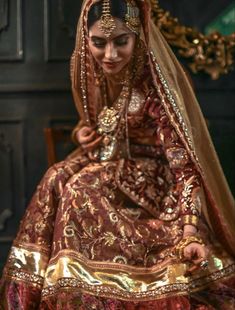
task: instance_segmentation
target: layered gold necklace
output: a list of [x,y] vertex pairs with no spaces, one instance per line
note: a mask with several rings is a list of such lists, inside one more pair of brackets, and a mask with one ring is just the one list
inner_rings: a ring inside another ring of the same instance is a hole
[[104,97],[104,106],[98,117],[98,126],[97,133],[103,136],[102,143],[98,151],[96,149],[96,155],[101,161],[105,161],[113,159],[117,155],[119,140],[124,139],[126,135],[128,139],[127,126],[127,108],[130,97],[130,89],[129,82],[125,82],[122,88],[122,90],[118,98],[114,103],[112,107],[108,107],[107,101],[107,97],[106,84],[103,91]]

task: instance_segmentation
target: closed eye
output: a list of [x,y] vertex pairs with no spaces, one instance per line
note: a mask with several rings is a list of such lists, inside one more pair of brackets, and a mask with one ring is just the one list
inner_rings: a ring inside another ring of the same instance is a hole
[[[129,36],[127,32],[116,37],[112,40],[115,45],[118,46],[123,46],[127,44],[128,44]],[[108,41],[100,37],[96,36],[91,36],[90,38],[94,46],[98,48],[104,48]]]
[[115,39],[114,42],[117,46],[123,46],[127,44],[128,42],[128,38],[126,37],[123,38]]
[[96,39],[92,39],[93,45],[96,47],[100,48],[104,48],[107,42],[104,40]]

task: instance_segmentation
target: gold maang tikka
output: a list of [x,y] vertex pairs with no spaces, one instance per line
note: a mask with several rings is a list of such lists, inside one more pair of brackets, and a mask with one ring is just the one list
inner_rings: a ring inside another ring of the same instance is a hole
[[[110,0],[103,0],[102,16],[101,17],[99,23],[99,27],[106,37],[109,38],[113,31],[116,27],[115,21],[112,15],[111,14],[111,9]],[[127,4],[127,12],[125,16],[125,23],[128,28],[133,32],[139,35],[140,25],[139,9],[136,5],[134,0],[126,0]]]
[[103,7],[102,14],[101,18],[99,22],[99,27],[106,37],[109,38],[116,26],[114,19],[111,14],[110,1],[108,0],[104,0],[103,3]]

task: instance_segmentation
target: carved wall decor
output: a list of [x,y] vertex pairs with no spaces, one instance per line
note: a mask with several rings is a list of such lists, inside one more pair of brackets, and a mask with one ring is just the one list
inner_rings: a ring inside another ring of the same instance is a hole
[[160,6],[158,0],[150,0],[152,11],[152,16],[154,21],[158,26],[169,44],[177,48],[180,56],[184,57],[190,60],[189,66],[194,74],[200,71],[207,73],[214,80],[218,79],[221,75],[226,74],[233,68],[233,61],[234,63],[233,55],[235,51],[235,32],[230,35],[226,36],[216,32],[206,35],[195,29],[182,25],[177,18],[171,16],[170,12],[163,10]]
[[0,32],[5,29],[8,25],[8,9],[9,5],[8,0],[0,0]]

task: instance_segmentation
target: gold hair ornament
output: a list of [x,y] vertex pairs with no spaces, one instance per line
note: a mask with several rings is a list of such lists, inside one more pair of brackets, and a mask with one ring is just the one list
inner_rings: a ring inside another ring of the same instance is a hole
[[126,26],[133,32],[137,34],[139,34],[140,26],[141,22],[140,24],[139,12],[139,8],[136,6],[135,1],[131,0],[127,0],[127,12],[125,16],[125,18]]
[[110,1],[108,0],[104,0],[103,3],[103,7],[102,14],[101,18],[99,22],[99,28],[104,34],[108,39],[116,27],[116,25],[114,19],[111,14]]

